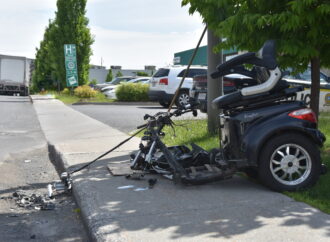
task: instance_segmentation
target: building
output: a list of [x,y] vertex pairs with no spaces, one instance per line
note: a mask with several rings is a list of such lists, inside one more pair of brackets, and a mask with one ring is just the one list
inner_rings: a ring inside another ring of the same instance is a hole
[[132,69],[124,69],[123,70],[121,66],[111,66],[110,69],[106,69],[104,66],[92,65],[91,66],[89,72],[89,81],[95,80],[99,83],[104,83],[106,79],[108,73],[111,68],[113,77],[115,77],[119,72],[124,76],[137,76],[138,71],[139,72],[144,72],[148,74],[150,76],[155,72],[156,68],[156,66],[145,66],[144,70]]
[[103,66],[94,65],[90,65],[89,74],[89,81],[97,80],[98,83],[102,83],[105,82],[108,72],[108,70]]
[[[173,63],[176,65],[188,65],[191,57],[192,56],[195,49],[190,49],[188,50],[187,50],[175,53]],[[207,66],[207,46],[203,46],[198,49],[195,57],[192,64],[194,65],[198,65]],[[238,51],[234,49],[230,49],[232,50],[224,50],[223,52],[224,60],[228,59],[232,56],[238,55]]]

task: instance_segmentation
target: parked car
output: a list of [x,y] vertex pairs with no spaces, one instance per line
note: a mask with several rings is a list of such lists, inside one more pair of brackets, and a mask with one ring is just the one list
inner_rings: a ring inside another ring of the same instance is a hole
[[[101,93],[102,92],[108,97],[106,98],[112,99],[116,99],[116,89],[120,86],[118,85],[109,85],[111,86],[107,86],[101,89]],[[148,84],[150,79],[150,77],[141,77],[133,79],[132,79],[126,82],[127,83],[141,83]]]
[[150,80],[150,77],[140,77],[133,79],[127,82],[130,83],[138,83],[149,84]]
[[129,76],[121,76],[123,77],[118,77],[114,78],[111,82],[107,82],[98,84],[95,85],[95,89],[100,90],[105,87],[108,86],[112,85],[116,85],[123,82],[126,82],[135,78],[137,77]]
[[[305,72],[294,75],[288,75],[283,77],[290,85],[294,86],[301,85],[307,88],[310,88],[311,86],[311,68],[308,68]],[[320,72],[320,87],[323,89],[330,89],[330,77],[325,74],[322,72]]]
[[[200,105],[199,106],[200,111],[203,112],[207,112],[207,75],[198,75],[193,78],[193,83],[192,88],[190,92],[190,97],[194,99],[199,101]],[[249,86],[256,85],[257,81],[249,77],[243,76],[245,75],[235,74],[230,74],[223,77],[223,88],[224,94],[227,94],[243,88]]]
[[[177,89],[186,70],[187,66],[172,66],[161,68],[154,74],[150,80],[150,86],[148,94],[150,101],[157,101],[164,107],[168,107]],[[188,104],[189,100],[189,91],[191,90],[193,82],[193,77],[197,75],[207,75],[207,68],[203,66],[191,66],[188,74],[181,88],[178,96],[175,102],[176,106],[180,107]]]

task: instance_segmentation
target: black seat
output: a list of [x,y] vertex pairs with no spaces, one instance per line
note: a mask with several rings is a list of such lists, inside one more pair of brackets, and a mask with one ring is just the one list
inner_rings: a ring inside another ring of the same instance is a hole
[[221,96],[213,100],[212,103],[213,108],[218,109],[223,109],[227,107],[229,105],[234,103],[239,102],[242,100],[242,96],[240,90],[233,92],[223,96]]
[[289,88],[289,84],[284,80],[280,80],[273,89],[269,92],[261,93],[256,95],[250,96],[242,96],[240,90],[228,94],[223,96],[221,96],[213,100],[212,103],[213,108],[218,109],[225,109],[229,107],[230,106],[235,106],[235,103],[239,103],[242,101],[247,101],[251,103],[255,101],[260,101],[261,96],[262,97],[267,100],[267,97],[271,98],[273,97],[268,94],[279,93],[287,88]]

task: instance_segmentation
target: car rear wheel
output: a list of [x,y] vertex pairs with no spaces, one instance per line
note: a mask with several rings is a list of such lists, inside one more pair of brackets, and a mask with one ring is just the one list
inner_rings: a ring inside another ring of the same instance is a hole
[[295,133],[290,133],[277,136],[268,141],[264,148],[261,151],[258,172],[260,179],[263,183],[272,189],[278,191],[294,191],[306,188],[313,185],[317,180],[321,172],[320,152],[318,147],[309,139],[303,135]]
[[178,108],[180,108],[184,107],[189,104],[190,96],[189,98],[189,93],[186,91],[180,91],[180,92],[177,98],[175,103]]

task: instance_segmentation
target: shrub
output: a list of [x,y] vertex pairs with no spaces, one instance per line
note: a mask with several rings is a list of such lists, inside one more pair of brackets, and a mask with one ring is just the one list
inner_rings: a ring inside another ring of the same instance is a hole
[[74,95],[80,98],[91,98],[96,96],[97,92],[87,85],[85,85],[77,87],[74,91]]
[[126,84],[121,84],[116,90],[116,95],[118,100],[123,101],[148,101],[148,94],[149,86],[148,84],[136,83],[124,83]]
[[137,74],[137,76],[142,76],[140,77],[144,76],[148,77],[150,75],[147,73],[142,71],[138,71]]
[[94,86],[99,83],[98,82],[96,79],[92,79],[92,81],[88,82],[88,85],[90,86]]
[[64,88],[62,92],[60,93],[64,95],[69,95],[70,94],[70,90],[68,88]]

